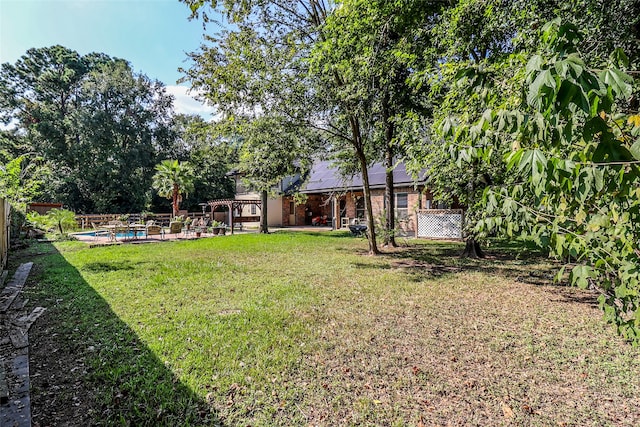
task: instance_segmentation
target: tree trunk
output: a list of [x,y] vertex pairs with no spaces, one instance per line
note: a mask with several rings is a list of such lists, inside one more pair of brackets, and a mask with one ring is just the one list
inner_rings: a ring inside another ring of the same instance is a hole
[[480,244],[476,241],[474,237],[467,237],[465,249],[461,255],[461,257],[472,258],[484,258],[485,256],[481,248]]
[[178,216],[179,210],[179,190],[176,183],[174,186],[172,194],[172,207],[173,215],[174,217]]
[[359,162],[362,175],[363,189],[365,203],[365,207],[367,214],[367,235],[369,246],[369,254],[374,255],[381,254],[377,246],[374,220],[372,207],[369,181],[366,155],[364,151],[364,146],[362,136],[358,119],[354,116],[350,116],[349,121],[352,133],[352,143],[358,162]]
[[377,246],[375,228],[375,224],[373,214],[369,181],[366,158],[365,153],[361,150],[356,150],[356,152],[362,171],[363,190],[365,202],[365,206],[367,213],[367,234],[369,245],[369,255],[378,255],[380,252]]
[[398,247],[395,239],[395,230],[396,226],[395,217],[395,196],[393,170],[393,157],[392,150],[388,148],[385,161],[386,172],[385,193],[385,202],[386,206],[385,215],[385,225],[384,246]]
[[267,210],[268,200],[268,192],[265,190],[261,190],[261,207],[260,228],[259,233],[269,234],[268,223],[268,214]]
[[397,247],[397,244],[395,240],[395,230],[396,226],[395,217],[395,193],[394,186],[393,165],[394,167],[393,151],[392,147],[387,146],[385,157],[386,178],[385,185],[385,203],[386,207],[385,214],[385,226],[384,245],[387,246]]
[[385,126],[385,171],[386,175],[385,184],[385,223],[384,246],[398,247],[395,238],[395,230],[396,226],[395,215],[395,196],[393,171],[394,163],[394,151],[392,143],[394,134],[394,126],[390,118],[388,100],[388,94],[384,95],[382,105],[382,113]]

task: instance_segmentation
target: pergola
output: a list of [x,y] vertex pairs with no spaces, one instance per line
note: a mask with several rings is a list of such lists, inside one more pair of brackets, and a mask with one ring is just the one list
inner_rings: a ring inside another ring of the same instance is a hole
[[260,217],[262,217],[262,204],[261,200],[241,199],[223,199],[210,201],[209,200],[208,204],[211,208],[211,216],[213,220],[213,213],[217,207],[223,206],[228,208],[229,216],[229,222],[231,229],[231,235],[234,231],[234,221],[233,212],[237,210],[242,211],[245,206],[253,205],[257,206],[260,210]]

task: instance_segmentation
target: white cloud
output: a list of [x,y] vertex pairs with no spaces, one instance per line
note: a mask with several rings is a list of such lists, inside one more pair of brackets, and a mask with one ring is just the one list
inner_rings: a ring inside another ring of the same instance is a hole
[[206,105],[195,99],[187,93],[190,87],[174,85],[167,85],[166,88],[167,93],[171,94],[175,98],[174,103],[174,108],[176,113],[196,115],[200,115],[206,120],[210,120],[216,113],[216,109],[208,105]]

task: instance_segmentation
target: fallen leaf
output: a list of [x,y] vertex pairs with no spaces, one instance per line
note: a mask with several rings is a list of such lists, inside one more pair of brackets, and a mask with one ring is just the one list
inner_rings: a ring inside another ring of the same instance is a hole
[[502,409],[504,417],[508,419],[512,419],[514,416],[513,410],[510,407],[510,406],[503,402],[502,405]]

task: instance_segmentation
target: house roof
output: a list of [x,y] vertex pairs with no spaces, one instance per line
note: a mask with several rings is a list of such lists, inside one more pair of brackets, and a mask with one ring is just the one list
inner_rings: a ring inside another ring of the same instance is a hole
[[[361,174],[358,174],[352,177],[343,177],[337,168],[329,161],[319,161],[314,164],[305,185],[301,191],[303,193],[314,193],[355,190],[362,190],[363,187]],[[393,172],[394,178],[394,187],[403,187],[412,186],[416,184],[424,184],[424,173],[421,173],[421,178],[416,181],[412,177],[406,170],[405,164],[401,162],[396,167]],[[370,189],[385,188],[386,168],[382,163],[376,163],[368,168]]]

